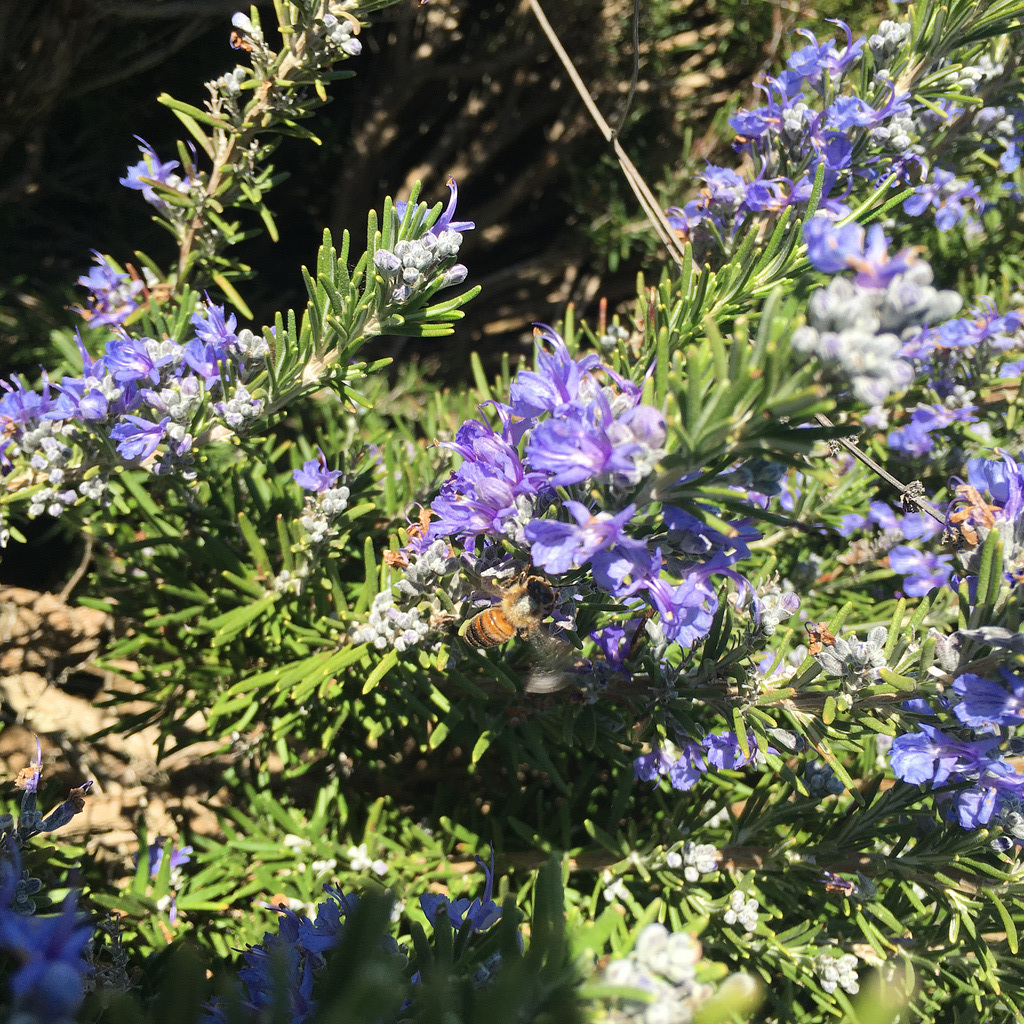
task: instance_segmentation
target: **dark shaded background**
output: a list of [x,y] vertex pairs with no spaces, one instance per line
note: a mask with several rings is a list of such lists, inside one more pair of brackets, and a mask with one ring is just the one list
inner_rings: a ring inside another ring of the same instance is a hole
[[[604,141],[593,127],[525,3],[504,0],[406,1],[372,15],[361,56],[346,64],[358,77],[333,85],[333,102],[313,126],[323,146],[288,139],[276,154],[276,165],[292,176],[269,197],[282,231],[279,245],[264,237],[245,244],[241,254],[261,275],[242,289],[261,324],[280,308],[304,304],[298,265],[312,262],[324,225],[364,237],[366,212],[388,193],[402,197],[418,177],[429,200],[445,199],[448,173],[460,181],[460,213],[479,225],[464,243],[463,260],[485,292],[469,308],[464,328],[432,365],[454,380],[466,372],[468,349],[526,351],[532,322],[558,319],[567,300],[592,317],[600,294],[614,305],[631,297],[648,235]],[[123,262],[139,248],[165,263],[172,252],[168,236],[152,222],[138,194],[118,186],[117,179],[138,156],[133,134],[147,139],[166,160],[183,132],[172,114],[154,101],[161,91],[200,105],[206,94],[202,83],[229,70],[241,55],[229,47],[230,16],[238,5],[220,0],[45,0],[35,3],[0,0],[0,362],[7,371],[45,361],[48,329],[71,321],[65,305],[79,297],[71,286],[96,248]],[[798,14],[773,3],[644,1],[641,16],[641,82],[622,140],[651,183],[679,178],[665,196],[679,202],[690,185],[685,157],[695,165],[719,147],[710,116],[767,61]],[[632,68],[632,4],[625,0],[557,0],[547,13],[611,124],[620,118]],[[428,358],[436,353],[437,342],[409,346]],[[603,253],[615,238],[614,271]],[[628,241],[630,224],[640,241]]]

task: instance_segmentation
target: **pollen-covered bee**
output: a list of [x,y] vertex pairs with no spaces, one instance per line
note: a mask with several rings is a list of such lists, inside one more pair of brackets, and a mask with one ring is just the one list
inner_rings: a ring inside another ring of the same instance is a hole
[[554,609],[558,591],[543,577],[536,575],[521,575],[502,591],[500,603],[475,614],[467,623],[464,635],[467,642],[473,647],[486,648],[503,644],[517,635],[524,638],[536,635],[541,622]]
[[500,602],[471,616],[462,631],[463,637],[470,646],[480,649],[502,645],[517,636],[528,641],[545,664],[538,665],[526,682],[526,691],[534,693],[555,692],[569,685],[571,678],[564,670],[572,654],[572,647],[567,641],[553,636],[541,623],[553,611],[559,592],[545,577],[524,573],[500,589]]

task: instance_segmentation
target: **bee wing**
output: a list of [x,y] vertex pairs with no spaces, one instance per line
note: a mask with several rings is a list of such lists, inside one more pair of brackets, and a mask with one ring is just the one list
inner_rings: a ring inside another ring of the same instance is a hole
[[533,668],[526,682],[525,688],[528,693],[544,694],[557,692],[570,686],[573,681],[573,676],[568,670],[575,650],[568,641],[553,635],[542,626],[531,631],[528,639],[538,662]]
[[533,671],[526,683],[526,692],[540,694],[554,693],[566,688],[571,684],[571,676],[565,671],[557,672],[549,670],[543,670],[538,668]]

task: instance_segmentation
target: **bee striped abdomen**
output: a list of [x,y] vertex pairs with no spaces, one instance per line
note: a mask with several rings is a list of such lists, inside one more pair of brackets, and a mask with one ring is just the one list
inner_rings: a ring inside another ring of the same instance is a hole
[[516,630],[507,620],[499,605],[479,613],[470,620],[465,631],[465,640],[472,646],[478,648],[484,648],[496,646],[504,643],[515,635]]

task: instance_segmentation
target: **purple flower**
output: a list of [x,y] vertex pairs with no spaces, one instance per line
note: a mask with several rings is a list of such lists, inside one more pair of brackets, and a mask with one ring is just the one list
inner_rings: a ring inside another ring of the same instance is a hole
[[[981,462],[972,459],[969,464],[969,477],[974,483],[956,486],[956,497],[949,507],[949,512],[954,514],[962,536],[975,551],[994,528],[1002,539],[1004,571],[1004,577],[1014,585],[1024,582],[1024,473],[1021,466],[1006,452],[996,449],[1002,458],[1002,465],[995,461]],[[980,483],[991,489],[992,505],[979,498]],[[955,521],[951,515],[947,522]]]
[[104,388],[102,380],[90,377],[77,378],[63,377],[61,385],[54,385],[60,394],[55,405],[45,418],[60,420],[80,420],[86,422],[98,422],[107,419],[110,412],[110,401]]
[[467,898],[452,900],[448,897],[440,894],[427,894],[420,897],[421,908],[431,924],[435,924],[438,912],[446,913],[454,929],[459,930],[465,921],[471,922],[471,931],[478,932],[486,930],[500,918],[503,909],[492,900],[493,874],[493,849],[492,847],[490,869],[482,859],[476,857],[476,863],[484,869],[486,880],[484,896],[471,901]]
[[998,739],[993,738],[971,741],[958,741],[948,736],[935,727],[921,723],[917,732],[901,735],[894,740],[890,753],[890,762],[897,777],[911,784],[929,783],[933,786],[942,786],[950,777],[977,773],[992,762],[987,754],[998,745]]
[[951,556],[943,554],[939,555],[928,552],[922,552],[905,545],[898,545],[889,553],[889,565],[892,570],[906,577],[903,588],[905,593],[910,596],[922,596],[935,588],[947,585],[952,572]]
[[1024,462],[1018,462],[1004,452],[1000,459],[971,458],[967,461],[968,483],[980,492],[987,492],[995,504],[1001,506],[1020,502],[1022,490],[1024,490]]
[[530,465],[549,474],[552,485],[562,486],[579,483],[602,475],[612,461],[614,453],[605,428],[610,420],[610,410],[606,403],[583,406],[575,403],[560,409],[558,416],[544,421],[534,428],[527,444],[526,454]]
[[869,505],[868,519],[886,531],[900,531],[899,519],[891,507],[883,501],[871,501]]
[[52,915],[26,916],[7,906],[0,907],[0,949],[11,955],[17,966],[10,977],[9,984],[15,1008],[26,1011],[34,1019],[55,1021],[71,1019],[84,999],[84,978],[93,971],[84,957],[93,929],[76,910],[76,895],[72,892],[65,899],[60,913]]
[[581,502],[566,500],[563,505],[575,519],[576,524],[550,520],[534,520],[527,525],[523,535],[530,544],[533,562],[553,574],[566,573],[570,568],[582,566],[598,551],[617,544],[625,548],[643,548],[643,543],[632,538],[624,531],[636,510],[636,505],[630,505],[614,516],[605,512],[591,513]]
[[190,854],[194,851],[190,845],[179,848],[172,841],[160,839],[148,847],[149,877],[156,877],[159,872],[162,862],[166,843],[171,841],[170,867],[172,871],[190,862]]
[[217,344],[204,343],[198,338],[194,338],[185,345],[183,350],[184,362],[202,377],[205,387],[209,389],[212,385],[221,379],[221,362],[225,358],[225,354]]
[[971,673],[964,673],[955,680],[953,688],[962,701],[953,708],[958,719],[966,725],[979,729],[988,729],[994,726],[1019,726],[1024,719],[1024,680],[1001,666],[999,670],[1009,689],[999,683]]
[[[689,648],[709,633],[718,607],[717,596],[704,574],[696,572],[689,573],[681,583],[675,586],[660,578],[652,571],[652,576],[645,581],[649,599],[658,612],[662,628],[667,638]],[[656,562],[660,570],[660,552],[656,552],[652,565],[652,570]]]
[[599,587],[615,597],[622,598],[632,596],[644,586],[653,566],[660,572],[661,562],[660,550],[653,558],[641,541],[638,546],[613,545],[595,552],[591,558],[592,570],[595,581]]
[[1009,349],[1018,343],[1016,336],[1024,322],[1024,315],[1016,310],[999,316],[991,299],[982,296],[975,307],[969,310],[967,316],[947,321],[923,332],[904,346],[903,354],[908,358],[923,359],[933,354],[936,350],[963,349],[982,346],[998,351]]
[[747,733],[747,744],[750,754],[744,754],[735,732],[727,731],[722,733],[712,733],[706,736],[702,742],[708,766],[723,770],[736,770],[751,762],[757,749],[753,733]]
[[912,416],[913,421],[921,424],[926,429],[930,430],[946,428],[954,422],[976,422],[977,418],[974,414],[978,409],[977,405],[967,402],[952,408],[942,403],[934,403],[929,405],[919,404],[914,410]]
[[[521,370],[512,382],[510,390],[511,413],[524,419],[533,419],[545,412],[553,412],[560,407],[576,400],[579,396],[581,382],[601,364],[596,353],[591,353],[578,360],[573,359],[561,337],[548,327],[542,326],[537,331],[536,370]],[[545,340],[551,347],[550,353],[544,345]]]
[[997,809],[999,792],[995,786],[979,784],[957,793],[952,797],[957,819],[963,828],[970,829],[981,827],[988,823]]
[[326,456],[318,446],[318,456],[303,463],[302,467],[293,471],[293,478],[300,487],[315,493],[321,493],[334,487],[335,484],[342,474],[341,470],[328,470]]
[[1022,790],[1024,786],[1024,776],[1018,775],[1011,765],[1002,760],[989,760],[977,774],[975,784],[951,795],[954,814],[962,828],[971,829],[986,825],[1005,806],[1019,806]]
[[854,41],[848,25],[840,20],[826,19],[830,23],[839,26],[846,34],[847,44],[844,50],[839,51],[831,41],[819,45],[813,32],[807,29],[797,29],[796,33],[810,40],[811,44],[793,52],[786,63],[793,73],[806,81],[817,91],[821,91],[825,73],[834,81],[842,76],[848,67],[860,58],[865,42],[863,38]]
[[531,515],[535,498],[546,481],[546,474],[526,471],[514,447],[488,425],[472,419],[461,426],[454,442],[441,443],[463,457],[463,463],[442,486],[431,507],[439,518],[431,524],[429,534],[432,539],[453,534],[468,536],[483,534],[498,536],[510,531],[513,536]]
[[942,531],[942,525],[926,513],[919,512],[906,514],[900,519],[900,529],[907,540],[921,539],[926,541]]
[[549,473],[552,485],[563,486],[598,478],[610,478],[612,482],[621,485],[636,484],[651,472],[663,453],[661,446],[666,438],[665,422],[658,411],[648,406],[635,406],[616,417],[605,393],[598,393],[590,403],[574,402],[559,408],[556,414],[534,427],[527,442],[526,455],[531,467]]
[[933,172],[932,180],[919,185],[912,196],[905,201],[904,208],[911,216],[922,215],[930,206],[936,210],[935,223],[940,230],[946,231],[966,219],[974,219],[967,208],[968,203],[975,210],[980,210],[982,203],[978,188],[972,180],[961,182],[950,172],[936,168]]
[[880,112],[858,97],[844,96],[836,99],[824,112],[824,124],[834,130],[845,132],[855,128],[873,126],[884,116]]
[[849,268],[849,257],[859,255],[863,252],[864,229],[857,223],[851,222],[842,226],[836,226],[830,218],[816,215],[804,224],[803,235],[807,250],[808,259],[814,268],[825,273],[836,274]]
[[889,433],[887,439],[888,446],[892,451],[902,452],[911,457],[921,457],[931,451],[934,446],[934,441],[924,425],[911,421],[910,423]]
[[39,393],[29,389],[23,378],[15,374],[9,382],[0,379],[0,385],[7,393],[0,397],[0,425],[13,424],[23,426],[42,419],[52,407],[48,381],[44,376],[42,389]]
[[160,368],[174,360],[174,354],[170,349],[155,357],[151,352],[151,347],[156,348],[156,343],[150,339],[125,336],[110,341],[106,347],[104,361],[107,368],[118,382],[125,383],[135,382],[147,379],[154,385],[160,384]]
[[674,762],[660,747],[655,747],[647,754],[639,755],[633,762],[635,778],[640,781],[655,781],[660,777],[668,773]]
[[236,327],[236,316],[230,315],[225,321],[224,306],[208,304],[205,313],[197,312],[191,316],[190,321],[196,333],[197,338],[205,344],[214,346],[218,353],[218,358],[223,359],[237,342]]
[[126,414],[123,421],[114,426],[110,434],[110,439],[117,442],[117,452],[127,461],[143,461],[153,455],[164,436],[170,417],[164,417],[158,424],[131,414]]
[[705,774],[707,767],[704,757],[704,751],[700,744],[691,741],[686,744],[677,760],[671,765],[667,773],[670,785],[676,790],[687,791]]
[[610,625],[596,631],[591,631],[590,636],[600,650],[608,664],[618,667],[623,666],[628,655],[633,634],[640,624],[641,620],[633,619],[623,625]]
[[746,579],[728,567],[732,556],[719,552],[705,563],[689,567],[680,583],[674,584],[661,577],[663,562],[661,550],[657,549],[652,556],[639,542],[636,547],[617,544],[595,552],[591,560],[594,581],[614,597],[625,598],[645,590],[648,601],[658,611],[661,626],[667,638],[689,648],[709,632],[718,606],[717,596],[709,581],[710,575],[725,574],[749,589]]
[[920,698],[911,698],[902,702],[901,707],[905,710],[914,714],[933,717],[937,714],[927,700],[919,697]]
[[916,255],[912,249],[903,250],[891,259],[888,253],[888,241],[880,224],[873,224],[867,233],[862,256],[852,255],[849,260],[850,265],[857,273],[854,278],[854,282],[864,288],[886,288],[897,277],[906,273],[916,261]]
[[[437,221],[424,233],[439,237],[445,230],[461,233],[475,228],[475,223],[470,221],[457,221],[453,219],[456,209],[458,197],[458,189],[454,178],[449,177],[446,183],[450,193],[449,202]],[[394,205],[397,216],[402,219],[408,206],[406,202],[399,200]]]
[[886,288],[895,277],[906,272],[917,259],[912,250],[905,250],[890,259],[888,252],[888,241],[880,225],[874,224],[866,234],[860,225],[852,223],[839,227],[828,217],[819,215],[812,218],[804,224],[804,239],[808,249],[808,259],[816,269],[829,273],[836,273],[844,269],[853,269],[857,271],[854,282],[864,288]]
[[699,197],[685,204],[684,208],[672,207],[667,210],[669,225],[686,237],[692,237],[696,228],[703,224],[706,230],[710,229],[710,236],[719,235],[731,236],[733,227],[748,209],[748,192],[752,187],[755,206],[779,208],[785,204],[776,183],[757,182],[749,185],[741,176],[731,169],[708,164],[698,177],[704,184]]
[[440,235],[442,231],[448,230],[461,233],[475,228],[475,223],[470,221],[454,221],[458,197],[458,189],[454,178],[448,177],[446,184],[450,191],[449,202],[436,223],[430,229],[430,233],[436,236]]
[[866,516],[858,513],[850,513],[841,517],[837,530],[843,537],[848,537],[855,532],[865,529],[868,524],[868,520]]
[[145,200],[152,205],[162,207],[167,204],[155,192],[150,182],[155,181],[172,188],[181,184],[181,178],[171,172],[180,166],[178,161],[161,162],[150,145],[136,135],[143,160],[127,168],[127,176],[119,179],[120,184],[128,188],[141,191]]
[[97,266],[76,281],[79,285],[89,290],[88,310],[83,311],[83,316],[91,326],[109,325],[120,326],[139,306],[138,297],[145,287],[141,280],[132,280],[129,275],[115,270],[107,257],[94,250],[93,255]]

